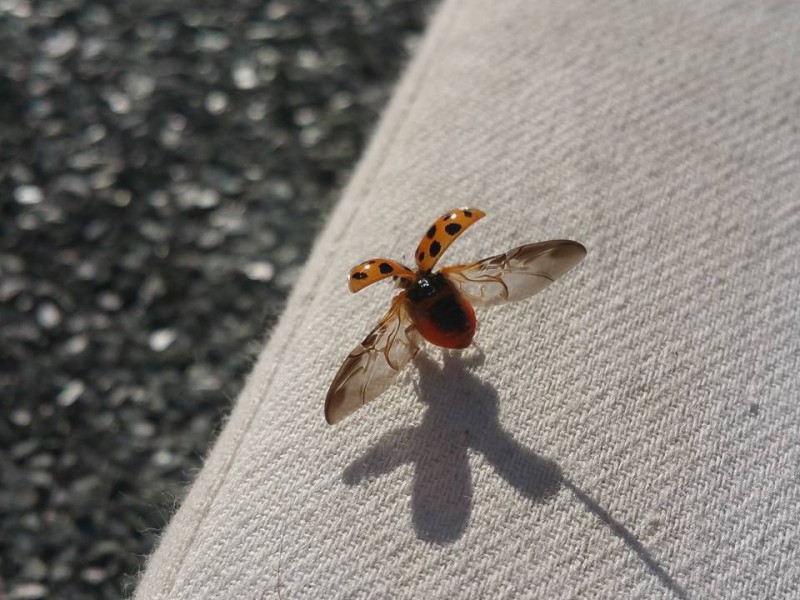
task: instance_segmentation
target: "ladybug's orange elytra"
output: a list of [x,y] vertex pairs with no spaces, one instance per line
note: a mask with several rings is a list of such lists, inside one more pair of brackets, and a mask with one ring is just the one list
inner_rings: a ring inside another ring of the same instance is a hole
[[420,242],[415,253],[416,263],[420,271],[425,272],[431,271],[442,255],[453,242],[469,227],[486,215],[483,211],[471,208],[463,208],[449,211],[432,224]]
[[401,264],[390,259],[379,258],[377,259],[371,259],[362,263],[351,269],[348,280],[348,285],[351,292],[355,292],[359,291],[365,287],[388,277],[397,277],[406,279],[412,281],[416,280],[416,275],[413,271]]

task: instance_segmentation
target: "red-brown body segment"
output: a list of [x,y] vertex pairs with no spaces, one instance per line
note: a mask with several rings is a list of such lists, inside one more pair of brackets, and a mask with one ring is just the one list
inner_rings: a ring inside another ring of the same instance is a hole
[[476,319],[473,307],[441,273],[419,277],[417,281],[407,289],[406,306],[409,317],[423,338],[435,345],[451,349],[462,349],[468,347],[471,343],[476,331]]

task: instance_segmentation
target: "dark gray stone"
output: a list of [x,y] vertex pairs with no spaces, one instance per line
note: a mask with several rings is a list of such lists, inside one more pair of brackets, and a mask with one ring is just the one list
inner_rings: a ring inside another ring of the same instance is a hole
[[196,1],[14,0],[0,2],[0,307],[0,441],[0,579],[9,598],[120,598],[129,591],[161,528],[199,467],[270,328],[276,320],[314,239],[361,151],[407,55],[421,31],[432,0],[387,0],[376,4],[354,0],[237,0],[199,5]]

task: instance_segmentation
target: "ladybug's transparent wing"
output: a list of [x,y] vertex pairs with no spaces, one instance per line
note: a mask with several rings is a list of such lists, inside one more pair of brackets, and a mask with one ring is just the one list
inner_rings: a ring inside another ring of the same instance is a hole
[[586,254],[586,249],[578,242],[567,240],[554,240],[522,246],[506,253],[469,264],[443,268],[442,272],[466,297],[474,306],[490,306],[523,299],[538,293],[581,261]]
[[391,383],[400,371],[419,350],[421,338],[405,312],[405,292],[401,292],[393,299],[392,306],[380,322],[364,340],[348,356],[337,373],[327,394],[325,406],[325,419],[330,424],[334,424],[342,420],[363,405],[379,396]]

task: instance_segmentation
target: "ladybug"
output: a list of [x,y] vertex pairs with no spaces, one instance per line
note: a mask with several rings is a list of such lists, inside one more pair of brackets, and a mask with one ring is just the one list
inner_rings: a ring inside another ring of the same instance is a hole
[[364,340],[349,354],[334,378],[326,397],[325,418],[329,424],[337,423],[368,402],[378,397],[422,346],[422,340],[443,348],[462,349],[470,345],[475,334],[477,323],[473,307],[491,306],[527,298],[540,291],[579,263],[587,253],[584,245],[570,240],[553,240],[521,246],[506,253],[463,265],[445,267],[436,272],[432,271],[442,254],[464,231],[486,214],[472,207],[451,210],[435,221],[424,235],[415,252],[416,271],[391,259],[380,258],[368,260],[351,269],[348,282],[350,291],[355,293],[376,282],[392,276],[401,290],[393,299],[389,310]]

